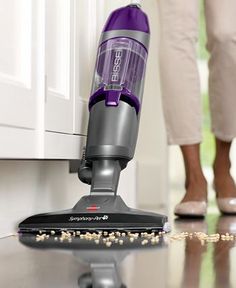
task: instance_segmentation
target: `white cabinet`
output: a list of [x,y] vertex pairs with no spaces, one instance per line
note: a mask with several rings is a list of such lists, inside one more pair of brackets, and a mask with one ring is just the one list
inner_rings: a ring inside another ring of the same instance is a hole
[[74,115],[73,111],[75,94],[74,93],[74,59],[75,57],[74,52],[75,46],[74,44],[75,40],[74,33],[74,0],[46,0],[45,39],[45,43],[46,69],[45,73],[46,77],[46,114],[45,129],[48,131],[52,131],[64,133],[73,134],[73,127]]
[[77,15],[75,22],[75,44],[76,48],[75,59],[75,105],[74,134],[86,134],[87,125],[86,124],[88,120],[88,98],[90,94],[94,68],[99,37],[105,20],[104,15],[104,0],[97,1],[91,0],[76,1],[75,7]]
[[0,158],[40,158],[75,159],[79,157],[81,148],[85,141],[88,117],[88,103],[98,40],[104,20],[103,9],[104,1],[88,0],[42,0],[38,1],[30,0],[0,0],[0,35],[1,39],[0,52]]
[[86,134],[88,115],[88,98],[90,94],[91,84],[96,53],[99,35],[101,31],[101,23],[104,22],[103,15],[103,1],[98,2],[93,0],[46,0],[46,51],[46,119],[45,126],[47,131],[61,132],[62,133],[82,135]]
[[0,125],[8,125],[33,129],[36,125],[36,121],[35,117],[36,111],[36,97],[35,97],[37,86],[37,65],[38,43],[36,1],[16,0],[7,0],[9,1],[0,0],[0,35],[1,39],[0,52]]

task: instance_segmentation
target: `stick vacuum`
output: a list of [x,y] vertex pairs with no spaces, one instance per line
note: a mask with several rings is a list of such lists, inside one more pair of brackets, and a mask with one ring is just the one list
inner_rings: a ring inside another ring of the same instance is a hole
[[90,111],[86,146],[78,173],[81,181],[91,185],[90,195],[82,197],[73,209],[52,213],[35,215],[24,220],[19,226],[20,231],[27,232],[54,230],[58,231],[67,230],[102,230],[169,231],[169,224],[166,216],[142,211],[130,208],[125,204],[121,197],[117,195],[117,190],[120,173],[134,156],[137,138],[144,83],[145,72],[148,50],[150,33],[148,19],[138,3],[133,3],[112,12],[106,23],[101,36],[98,51],[89,106]]

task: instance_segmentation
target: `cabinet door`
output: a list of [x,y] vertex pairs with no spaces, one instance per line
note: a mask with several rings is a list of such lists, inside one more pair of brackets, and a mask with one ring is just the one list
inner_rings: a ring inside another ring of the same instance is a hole
[[37,22],[37,5],[36,1],[24,0],[0,0],[0,35],[1,39],[0,52],[0,125],[7,126],[11,126],[34,129],[36,123],[36,81],[37,73],[38,45]]
[[46,0],[46,22],[45,26],[46,32],[45,46],[46,64],[46,114],[45,127],[47,131],[52,131],[64,133],[73,134],[73,117],[74,95],[74,86],[73,88],[74,80],[74,0]]
[[76,2],[75,12],[76,10],[76,19],[75,32],[76,36],[75,67],[75,104],[74,133],[85,135],[87,131],[88,113],[88,101],[90,94],[97,51],[98,43],[104,21],[104,15],[103,10],[104,4],[104,0],[81,0]]
[[98,40],[100,32],[103,0],[99,2],[94,0],[82,0],[78,1],[72,0],[46,0],[46,75],[47,79],[46,96],[46,119],[45,123],[47,131],[52,131],[64,133],[84,135],[86,133],[88,117],[88,100],[90,92]]

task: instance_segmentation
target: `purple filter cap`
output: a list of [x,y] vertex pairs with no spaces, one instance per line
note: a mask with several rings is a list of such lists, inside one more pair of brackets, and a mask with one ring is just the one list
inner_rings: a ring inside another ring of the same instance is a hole
[[112,30],[135,30],[147,33],[150,33],[150,31],[148,19],[147,15],[137,6],[133,6],[132,5],[124,7],[118,9],[111,13],[111,14],[107,21],[103,30],[103,32],[109,31]]

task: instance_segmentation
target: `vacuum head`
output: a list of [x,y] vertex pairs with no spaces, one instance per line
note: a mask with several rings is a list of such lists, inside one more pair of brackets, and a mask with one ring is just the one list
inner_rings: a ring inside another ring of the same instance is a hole
[[95,195],[93,196],[83,196],[73,209],[66,210],[52,213],[40,214],[28,218],[19,224],[19,232],[39,233],[39,231],[46,232],[54,231],[59,234],[62,231],[92,231],[90,232],[99,231],[124,231],[141,232],[146,231],[157,232],[162,231],[169,232],[170,228],[168,222],[167,217],[159,214],[147,212],[130,208],[126,205],[120,196]]

